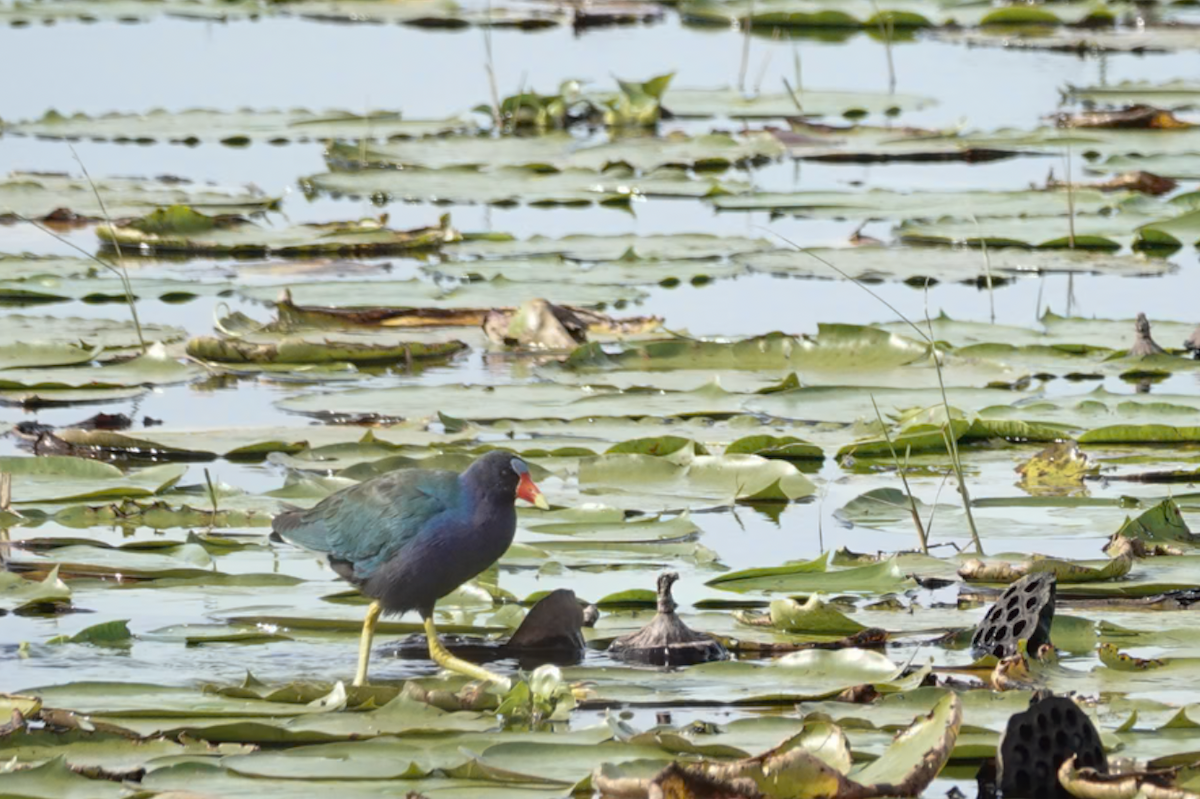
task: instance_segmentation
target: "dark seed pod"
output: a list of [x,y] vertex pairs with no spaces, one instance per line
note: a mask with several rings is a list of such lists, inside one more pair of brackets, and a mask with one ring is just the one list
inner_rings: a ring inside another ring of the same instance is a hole
[[972,639],[972,648],[977,657],[991,654],[1001,659],[1017,654],[1019,641],[1026,640],[1028,653],[1036,654],[1042,645],[1051,643],[1050,630],[1054,613],[1056,578],[1052,573],[1034,573],[1026,576],[1006,588],[978,626]]
[[1074,755],[1079,768],[1091,768],[1101,773],[1108,773],[1107,758],[1101,745],[1099,736],[1089,717],[1069,698],[1051,696],[1040,699],[1035,695],[1027,710],[1011,716],[998,748],[998,782],[1001,793],[1007,799],[1069,799],[1072,795],[1058,782],[1057,771],[1063,762]]
[[650,623],[638,632],[623,636],[613,641],[608,650],[610,655],[619,660],[662,666],[686,665],[725,659],[728,655],[724,647],[711,636],[691,630],[675,613],[676,604],[671,594],[671,585],[679,578],[677,573],[669,572],[660,575],[658,579],[657,613]]

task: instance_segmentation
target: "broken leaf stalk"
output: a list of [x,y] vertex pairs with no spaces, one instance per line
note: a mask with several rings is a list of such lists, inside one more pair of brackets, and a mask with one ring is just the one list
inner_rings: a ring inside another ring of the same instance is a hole
[[923,554],[928,554],[927,534],[922,524],[913,494],[907,481],[905,468],[911,448],[906,449],[906,462],[903,467],[900,462],[886,425],[883,419],[873,395],[871,401],[885,439],[892,456],[893,462],[904,487],[905,493],[909,501],[911,514],[918,537],[920,549]]

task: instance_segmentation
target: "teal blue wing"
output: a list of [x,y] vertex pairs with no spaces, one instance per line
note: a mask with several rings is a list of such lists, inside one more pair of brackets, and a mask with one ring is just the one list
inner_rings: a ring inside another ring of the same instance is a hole
[[342,490],[328,497],[311,509],[287,511],[275,516],[272,529],[282,538],[309,549],[329,554],[331,562],[348,564],[350,573],[344,575],[357,581],[366,580],[381,565],[398,554],[415,539],[431,520],[457,506],[460,500],[458,475],[454,472],[408,469],[397,471]]

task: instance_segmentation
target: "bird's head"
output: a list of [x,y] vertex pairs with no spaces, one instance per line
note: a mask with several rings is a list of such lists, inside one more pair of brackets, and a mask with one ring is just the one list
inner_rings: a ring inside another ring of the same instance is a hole
[[506,502],[522,499],[543,510],[549,509],[549,504],[530,476],[528,465],[519,457],[501,450],[495,450],[476,460],[463,476],[464,480],[486,493]]
[[518,476],[516,492],[516,497],[524,500],[543,510],[548,510],[550,506],[540,490],[533,481],[529,473],[528,467],[522,459],[513,457],[510,463],[511,468]]

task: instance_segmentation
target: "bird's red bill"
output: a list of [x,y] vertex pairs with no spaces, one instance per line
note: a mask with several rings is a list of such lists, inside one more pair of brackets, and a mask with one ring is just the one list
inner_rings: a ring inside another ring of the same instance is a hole
[[537,507],[544,509],[548,508],[549,504],[540,490],[532,480],[528,473],[523,473],[520,477],[516,494],[518,498],[522,499],[529,502]]

